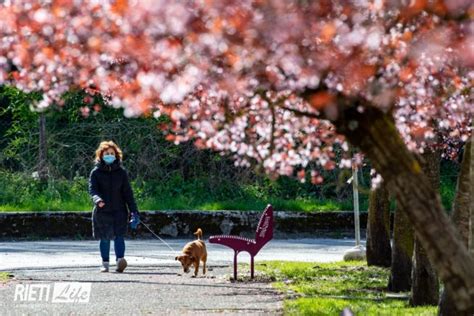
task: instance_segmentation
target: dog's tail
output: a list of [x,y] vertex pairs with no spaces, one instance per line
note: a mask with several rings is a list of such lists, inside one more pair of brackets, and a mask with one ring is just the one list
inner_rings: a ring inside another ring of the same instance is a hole
[[196,232],[193,234],[196,235],[198,240],[201,240],[202,238],[203,233],[202,232],[201,228],[198,228]]

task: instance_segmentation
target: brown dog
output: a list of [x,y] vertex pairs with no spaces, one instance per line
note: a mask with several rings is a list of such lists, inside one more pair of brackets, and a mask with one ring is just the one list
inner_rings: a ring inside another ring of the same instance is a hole
[[206,246],[203,240],[201,240],[202,236],[202,231],[199,227],[198,230],[193,234],[197,236],[197,240],[190,242],[186,244],[182,251],[182,255],[175,257],[175,259],[181,262],[184,272],[187,273],[190,271],[189,267],[193,264],[195,269],[194,273],[194,277],[196,277],[198,273],[200,262],[201,260],[203,263],[203,274],[206,274],[206,269],[207,253]]

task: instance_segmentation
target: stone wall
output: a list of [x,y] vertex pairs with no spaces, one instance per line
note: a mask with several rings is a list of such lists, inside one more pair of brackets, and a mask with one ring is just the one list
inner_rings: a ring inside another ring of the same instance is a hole
[[[211,235],[224,234],[240,235],[247,237],[253,237],[262,211],[141,211],[141,220],[149,226],[154,232],[164,237],[172,237],[193,238],[192,233],[198,228],[202,228],[205,238]],[[31,239],[52,238],[92,238],[91,221],[91,212],[37,212],[33,213],[0,213],[0,239],[20,239],[27,238]],[[274,238],[319,237],[354,237],[354,218],[352,212],[326,212],[312,213],[275,211],[274,215],[275,221]],[[152,236],[145,227],[141,226],[133,236],[147,238]],[[365,230],[367,219],[367,213],[361,213],[361,229]]]

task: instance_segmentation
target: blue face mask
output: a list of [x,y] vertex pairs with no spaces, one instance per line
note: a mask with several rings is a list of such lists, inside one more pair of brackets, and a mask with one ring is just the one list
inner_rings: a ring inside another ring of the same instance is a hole
[[116,159],[115,155],[107,154],[103,156],[103,159],[106,164],[112,164],[115,160]]

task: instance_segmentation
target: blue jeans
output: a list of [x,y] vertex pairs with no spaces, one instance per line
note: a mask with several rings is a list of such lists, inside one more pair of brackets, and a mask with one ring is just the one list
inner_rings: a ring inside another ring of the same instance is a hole
[[[125,249],[125,243],[124,238],[122,235],[121,237],[117,236],[114,240],[114,248],[116,257],[116,261],[118,258],[122,258],[124,257]],[[105,262],[109,262],[110,244],[110,240],[105,239],[101,239],[99,245],[101,256],[103,261]]]

